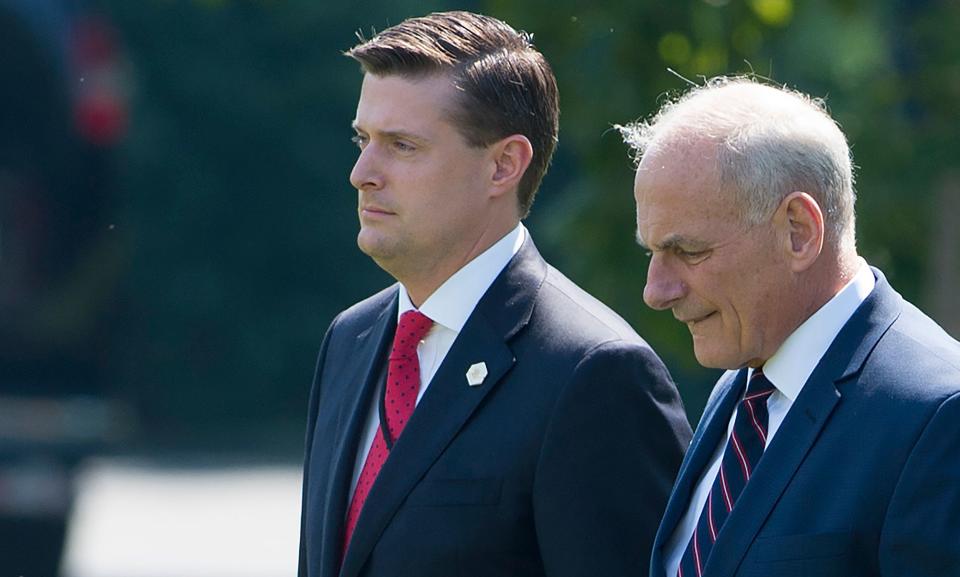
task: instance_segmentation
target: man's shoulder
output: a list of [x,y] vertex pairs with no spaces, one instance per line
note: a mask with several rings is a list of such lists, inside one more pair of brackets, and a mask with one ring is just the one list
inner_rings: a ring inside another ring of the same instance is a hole
[[932,319],[908,301],[904,301],[901,313],[878,344],[875,362],[886,365],[888,370],[912,374],[915,379],[920,379],[928,383],[928,387],[939,389],[947,393],[960,392],[960,343],[952,337]]
[[879,269],[873,269],[876,285],[873,291],[861,305],[841,331],[827,355],[837,365],[846,367],[845,376],[855,375],[858,385],[855,389],[863,394],[865,400],[888,401],[893,405],[911,406],[937,404],[939,400],[960,391],[960,344],[927,315],[896,292]]
[[539,293],[536,309],[536,320],[554,331],[558,331],[586,344],[613,341],[633,342],[648,346],[627,321],[605,304],[582,288],[556,269],[548,265],[546,277]]
[[[874,302],[877,306],[862,313],[856,313],[853,322],[858,321],[868,327],[865,341],[845,343],[862,351],[854,353],[853,378],[847,385],[841,385],[844,396],[851,402],[868,407],[868,412],[877,422],[884,421],[887,425],[914,431],[933,415],[946,400],[960,393],[960,344],[943,330],[936,322],[889,287],[880,285]],[[855,362],[860,353],[864,356],[862,364]],[[878,336],[874,339],[869,334],[878,332]]]
[[394,284],[356,303],[339,313],[333,322],[331,328],[335,326],[339,329],[353,327],[357,330],[363,330],[382,314],[385,309],[392,306],[396,302],[398,285]]

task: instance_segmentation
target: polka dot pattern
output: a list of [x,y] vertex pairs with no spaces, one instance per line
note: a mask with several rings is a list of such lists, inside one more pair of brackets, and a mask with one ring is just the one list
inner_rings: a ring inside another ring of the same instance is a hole
[[[394,440],[398,439],[414,410],[420,385],[420,371],[417,347],[433,325],[433,321],[418,311],[411,310],[401,314],[388,361],[388,373],[385,394],[385,414],[390,435]],[[389,450],[383,437],[382,428],[378,430],[365,462],[349,508],[346,521],[343,554],[345,553],[361,510],[379,472],[389,455]]]

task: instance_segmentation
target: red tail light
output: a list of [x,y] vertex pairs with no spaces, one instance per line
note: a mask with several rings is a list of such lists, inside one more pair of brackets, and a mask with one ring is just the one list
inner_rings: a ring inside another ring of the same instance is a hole
[[127,79],[120,56],[114,31],[105,21],[94,17],[87,17],[77,23],[73,32],[71,53],[73,62],[74,77],[71,81],[75,92],[74,103],[74,119],[76,127],[81,136],[96,145],[107,146],[116,144],[126,133],[128,125]]

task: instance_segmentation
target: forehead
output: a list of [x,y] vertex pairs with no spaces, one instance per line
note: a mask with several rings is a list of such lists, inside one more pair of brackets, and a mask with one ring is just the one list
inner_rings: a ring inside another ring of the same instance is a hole
[[728,227],[735,227],[739,221],[738,214],[732,201],[721,189],[715,149],[711,146],[692,143],[650,147],[638,166],[634,186],[637,209],[637,237],[644,245],[654,248],[681,239],[703,243],[726,235]]
[[662,181],[673,182],[682,177],[685,183],[689,185],[696,179],[698,186],[719,188],[718,154],[716,145],[704,138],[686,137],[680,134],[663,136],[648,147],[639,164],[636,175],[636,184],[643,184],[647,186],[664,186]]
[[418,77],[409,77],[398,75],[388,75],[382,76],[369,73],[364,75],[354,126],[366,131],[381,130],[416,133],[431,128],[439,128],[445,125],[453,127],[449,121],[449,114],[456,102],[456,90],[450,79],[444,75],[433,75]]

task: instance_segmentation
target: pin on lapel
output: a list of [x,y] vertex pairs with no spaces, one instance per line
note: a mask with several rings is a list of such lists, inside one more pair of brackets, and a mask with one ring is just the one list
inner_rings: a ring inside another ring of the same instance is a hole
[[488,374],[488,371],[485,362],[479,362],[470,366],[466,373],[466,377],[467,381],[470,386],[478,386],[482,384]]

